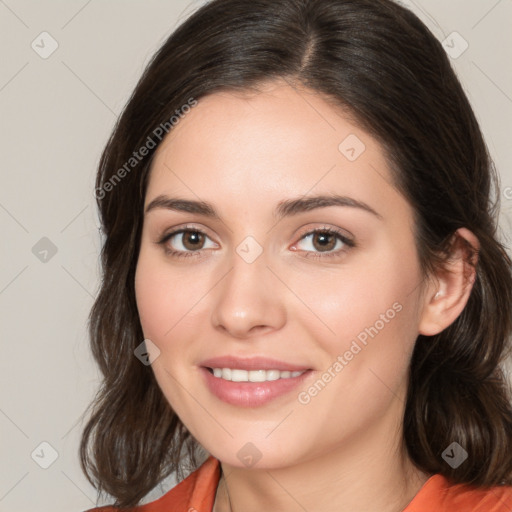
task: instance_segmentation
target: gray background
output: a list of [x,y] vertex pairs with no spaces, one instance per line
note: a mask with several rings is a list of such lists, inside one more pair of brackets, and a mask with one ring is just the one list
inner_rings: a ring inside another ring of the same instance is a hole
[[[1,442],[0,511],[78,511],[95,506],[96,494],[79,469],[77,451],[82,425],[82,415],[96,390],[100,377],[89,353],[86,329],[87,316],[98,287],[98,262],[100,240],[93,194],[95,172],[100,153],[123,106],[149,58],[179,22],[199,6],[205,0],[102,1],[98,0],[56,1],[0,0],[0,114],[1,166],[0,219],[3,234],[0,273],[0,301],[2,353],[0,415]],[[454,54],[453,63],[476,112],[502,180],[502,235],[510,240],[512,229],[512,188],[511,151],[512,91],[512,58],[512,0],[411,0],[402,2],[417,12],[441,41],[447,38],[447,49]],[[59,46],[55,52],[42,59],[55,43],[41,32],[47,31]],[[464,42],[452,32],[457,31],[469,46],[460,56]]]

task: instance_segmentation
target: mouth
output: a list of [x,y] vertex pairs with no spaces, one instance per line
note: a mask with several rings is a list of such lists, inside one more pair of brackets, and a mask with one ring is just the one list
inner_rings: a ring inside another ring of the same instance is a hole
[[213,396],[223,402],[237,407],[250,408],[260,407],[279,398],[283,400],[296,400],[296,395],[293,391],[306,386],[307,382],[315,372],[311,369],[296,370],[262,369],[253,369],[249,370],[237,368],[201,366],[200,371],[206,387]]

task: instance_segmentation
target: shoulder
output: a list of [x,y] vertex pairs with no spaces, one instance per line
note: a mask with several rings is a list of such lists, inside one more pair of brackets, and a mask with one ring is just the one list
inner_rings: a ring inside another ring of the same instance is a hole
[[442,512],[512,512],[512,486],[498,486],[487,488],[481,488],[463,484],[453,484],[440,474],[436,474],[429,478],[412,501],[403,512],[427,512],[431,511]]
[[[210,455],[208,458],[199,468],[157,500],[130,509],[130,512],[184,512],[204,510],[212,510],[216,492],[220,477],[220,465],[219,460]],[[120,512],[121,509],[110,506],[106,506],[87,510],[86,512]]]

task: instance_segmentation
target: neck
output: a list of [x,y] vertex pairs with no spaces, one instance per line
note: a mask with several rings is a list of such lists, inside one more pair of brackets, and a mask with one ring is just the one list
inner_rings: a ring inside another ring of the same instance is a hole
[[321,510],[325,512],[402,512],[430,476],[414,467],[401,445],[402,433],[395,423],[394,431],[397,435],[390,435],[393,429],[379,427],[347,439],[337,449],[294,464],[270,469],[240,468],[221,463],[222,473],[213,512],[254,512],[264,510],[278,510],[289,512],[300,510]]

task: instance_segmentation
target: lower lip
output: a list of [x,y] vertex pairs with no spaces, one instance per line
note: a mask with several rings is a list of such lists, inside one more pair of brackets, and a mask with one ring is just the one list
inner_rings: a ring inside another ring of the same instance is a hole
[[241,407],[255,407],[263,405],[273,400],[290,392],[300,386],[303,382],[312,372],[312,370],[308,370],[296,377],[292,377],[284,379],[278,379],[273,381],[257,382],[235,382],[216,377],[205,367],[201,367],[200,369],[206,381],[206,383],[210,391],[221,400],[227,403]]

